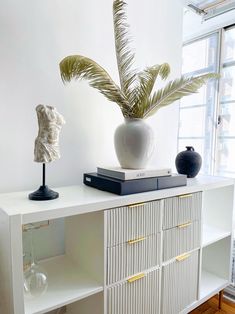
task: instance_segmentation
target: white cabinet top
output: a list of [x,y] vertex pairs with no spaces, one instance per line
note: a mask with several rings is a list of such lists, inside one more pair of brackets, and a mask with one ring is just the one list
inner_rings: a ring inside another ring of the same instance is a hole
[[187,186],[141,193],[123,196],[119,196],[111,193],[105,192],[83,185],[54,188],[60,195],[59,199],[48,201],[30,201],[28,198],[28,194],[33,191],[25,191],[21,192],[0,194],[0,207],[8,216],[21,215],[22,224],[58,218],[96,211],[116,207],[163,198],[200,191],[203,191],[230,185],[234,185],[234,179],[211,176],[200,176],[196,178],[187,180]]

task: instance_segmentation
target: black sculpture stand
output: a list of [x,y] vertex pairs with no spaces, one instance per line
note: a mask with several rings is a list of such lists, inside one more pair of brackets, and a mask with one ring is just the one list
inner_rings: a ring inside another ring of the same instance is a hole
[[45,184],[45,163],[43,163],[43,169],[42,182],[42,186],[38,187],[40,188],[34,192],[29,194],[29,196],[28,196],[30,200],[41,201],[47,200],[51,200],[55,199],[59,197],[59,193],[52,190],[46,185]]

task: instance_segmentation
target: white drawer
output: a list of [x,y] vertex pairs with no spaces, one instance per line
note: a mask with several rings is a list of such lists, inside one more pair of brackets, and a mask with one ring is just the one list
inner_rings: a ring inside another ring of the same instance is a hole
[[162,290],[162,302],[161,307],[162,309],[161,314],[178,314],[184,309],[191,304],[197,299],[199,259],[199,251],[195,251],[189,255],[185,254],[183,257],[183,255],[173,262],[163,267]]
[[160,215],[161,201],[154,201],[150,202],[111,209],[106,211],[107,219],[107,246],[109,247],[124,243],[131,239],[134,239],[149,235],[159,233],[161,226]]
[[107,285],[111,284],[126,278],[132,275],[153,267],[158,266],[160,261],[161,243],[161,237],[160,233],[149,236],[131,240],[127,242],[113,247],[107,248]]
[[155,270],[150,272],[133,277],[128,280],[118,284],[108,289],[107,294],[107,314],[160,314],[159,311],[159,270]]
[[169,229],[188,222],[190,221],[201,220],[202,198],[202,192],[198,192],[192,194],[182,195],[175,197],[165,199],[164,202],[163,225],[163,229]]
[[200,247],[201,235],[201,221],[193,221],[195,222],[190,222],[176,227],[172,229],[165,230],[163,233],[163,261],[166,261],[186,252],[190,251],[196,248]]

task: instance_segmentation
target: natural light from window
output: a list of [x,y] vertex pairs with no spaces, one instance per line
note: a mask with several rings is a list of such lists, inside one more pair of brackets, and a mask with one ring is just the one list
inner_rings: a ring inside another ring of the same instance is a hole
[[211,81],[196,94],[185,98],[181,101],[180,108],[180,121],[178,139],[178,151],[185,150],[185,146],[192,146],[202,155],[203,163],[201,173],[235,177],[235,78],[235,27],[228,29],[218,31],[206,36],[185,44],[183,48],[183,65],[182,70],[184,75],[190,76],[203,74],[209,72],[219,72],[222,78],[218,81]]

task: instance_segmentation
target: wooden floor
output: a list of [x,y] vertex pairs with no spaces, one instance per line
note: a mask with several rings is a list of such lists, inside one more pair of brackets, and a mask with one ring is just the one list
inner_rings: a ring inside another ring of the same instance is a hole
[[235,314],[235,304],[231,302],[224,299],[222,304],[222,308],[220,311],[218,308],[218,297],[214,297],[207,302],[203,304],[198,308],[191,312],[191,314],[231,314]]

